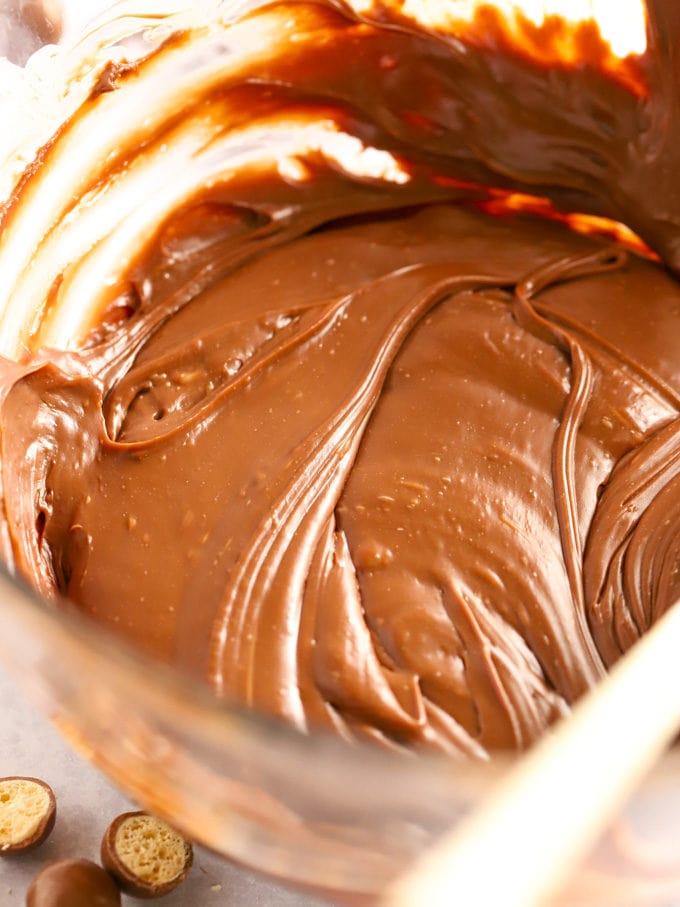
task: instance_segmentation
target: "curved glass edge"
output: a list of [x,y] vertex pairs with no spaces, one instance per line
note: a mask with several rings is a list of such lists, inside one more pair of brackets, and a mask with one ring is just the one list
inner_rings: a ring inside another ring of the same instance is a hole
[[[501,758],[490,765],[472,765],[426,754],[412,756],[366,744],[350,745],[319,733],[306,736],[278,721],[219,700],[194,680],[137,654],[83,617],[51,608],[22,584],[2,571],[0,575],[0,656],[23,687],[45,711],[75,749],[99,767],[142,806],[166,818],[193,839],[234,860],[297,885],[362,902],[380,891],[424,849],[489,795],[510,760]],[[558,903],[572,906],[624,904],[661,907],[680,897],[680,856],[675,845],[680,828],[680,753],[673,751],[660,763],[603,838]]]
[[[377,892],[417,853],[475,803],[498,768],[465,766],[458,771],[447,762],[355,747],[318,735],[306,737],[281,724],[220,703],[196,682],[144,659],[79,616],[55,611],[15,578],[1,573],[0,602],[4,633],[0,635],[0,657],[73,745],[143,805],[175,823],[193,839],[260,870],[313,888],[360,893]],[[5,130],[5,147],[0,139],[0,194],[8,193],[39,147],[85,102],[102,68],[110,62],[137,60],[167,38],[170,31],[217,21],[229,21],[264,3],[259,0],[172,0],[161,7],[151,0],[122,0],[92,23],[73,45],[39,50],[22,70],[9,70],[0,96],[5,120],[18,128]]]
[[426,755],[417,757],[365,744],[350,745],[321,734],[305,735],[272,718],[251,713],[220,700],[190,678],[137,654],[79,615],[61,612],[46,605],[34,593],[2,571],[0,575],[0,611],[4,633],[0,634],[0,656],[23,687],[46,712],[70,743],[143,806],[168,819],[194,840],[245,864],[305,886],[366,894],[380,890],[421,850],[474,806],[502,767],[475,766]]
[[[54,611],[4,571],[0,576],[0,657],[73,745],[144,806],[169,819],[193,839],[254,868],[313,889],[367,896],[379,891],[424,848],[489,794],[504,764],[501,759],[492,766],[461,765],[430,756],[410,757],[366,746],[350,746],[318,734],[307,737],[279,723],[219,701],[197,683],[139,656],[78,616]],[[160,16],[157,3],[127,0],[116,5],[69,49],[45,48],[32,58],[24,74],[0,72],[4,80],[0,100],[13,100],[24,129],[4,131],[16,147],[0,150],[0,173],[11,181],[57,124],[88,95],[97,65],[146,51],[185,15],[193,20],[206,15],[235,16],[258,3],[178,2]],[[680,828],[680,754],[672,753],[659,765],[608,832],[558,904],[599,905],[624,904],[659,907],[680,899],[680,857],[673,847]],[[49,86],[69,86],[59,97]],[[25,118],[30,104],[37,104],[34,117]]]

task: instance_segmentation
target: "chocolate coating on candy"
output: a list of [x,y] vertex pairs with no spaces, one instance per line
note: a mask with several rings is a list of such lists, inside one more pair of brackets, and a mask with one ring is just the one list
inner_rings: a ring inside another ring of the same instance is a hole
[[113,875],[122,891],[136,898],[150,899],[164,896],[177,887],[186,879],[193,862],[193,850],[192,845],[163,821],[143,811],[121,814],[109,826],[104,836],[101,847],[101,857],[103,865]]
[[[660,25],[674,15],[670,3],[650,3],[650,55],[640,62],[641,93],[590,66],[557,68],[550,76],[518,55],[466,48],[407,29],[386,29],[316,3],[253,12],[254,30],[275,34],[280,15],[296,32],[295,51],[272,44],[266,61],[247,57],[195,91],[186,110],[215,131],[192,147],[186,167],[221,165],[121,257],[131,224],[149,213],[143,206],[94,237],[93,199],[117,212],[140,195],[135,167],[168,160],[175,147],[156,104],[120,158],[101,153],[74,202],[88,226],[82,273],[91,274],[111,243],[118,272],[101,287],[79,283],[79,260],[54,275],[41,319],[22,339],[28,349],[59,336],[60,303],[89,285],[97,318],[80,349],[37,355],[4,367],[1,413],[6,556],[49,598],[63,598],[142,649],[205,679],[218,693],[281,717],[297,726],[476,755],[498,748],[523,748],[569,708],[680,595],[680,286],[662,266],[531,215],[491,217],[473,180],[540,189],[560,203],[626,220],[675,268],[678,225],[675,154],[677,82],[667,85],[666,64],[677,71],[676,49]],[[127,74],[70,120],[29,188],[38,192],[74,129],[125,109]],[[76,249],[74,207],[52,217],[33,269],[57,260],[60,229]],[[162,59],[185,61],[194,46],[189,33],[137,66],[131,86],[142,89]],[[382,178],[354,177],[346,159],[360,149],[356,161],[385,164]],[[278,153],[299,131],[323,151]],[[273,149],[276,165],[243,163],[243,150]],[[246,47],[250,18],[229,32],[233,48]],[[10,232],[26,201],[20,191],[5,215]],[[330,119],[343,151],[318,138]],[[226,53],[220,33],[215,58]]]
[[13,776],[0,779],[0,856],[8,856],[40,846],[51,835],[56,819],[56,799],[52,788],[44,781],[30,777]]
[[73,859],[50,864],[38,874],[27,891],[26,907],[121,907],[121,896],[112,878],[104,869],[89,860]]

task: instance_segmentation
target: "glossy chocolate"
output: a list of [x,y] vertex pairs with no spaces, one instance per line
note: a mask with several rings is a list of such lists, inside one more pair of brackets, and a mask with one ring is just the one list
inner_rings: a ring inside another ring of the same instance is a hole
[[79,859],[71,859],[50,864],[41,871],[32,882],[27,893],[26,903],[27,907],[121,907],[121,896],[112,878],[104,869],[90,861]]
[[[272,51],[256,80],[245,61],[225,71],[182,112],[187,121],[200,110],[216,142],[237,134],[236,111],[278,155],[275,168],[250,165],[257,146],[239,145],[242,165],[204,186],[158,222],[104,291],[82,340],[66,352],[39,349],[58,336],[59,305],[78,284],[77,264],[66,266],[24,342],[24,361],[3,364],[2,445],[5,557],[53,601],[62,597],[152,655],[206,679],[217,692],[297,725],[480,756],[490,749],[523,748],[572,705],[680,594],[680,286],[658,263],[552,220],[511,211],[516,202],[477,184],[529,188],[573,209],[620,218],[676,268],[678,190],[672,132],[677,103],[675,50],[665,39],[674,5],[650,3],[649,53],[616,76],[593,65],[544,69],[512,52],[359,21],[348,12],[302,2],[255,12],[223,33],[236,44],[250,24],[265,31],[283,14],[297,41]],[[168,122],[149,118],[143,140],[89,176],[69,210],[86,214],[94,194],[123,184],[143,158],[169,143]],[[192,37],[184,34],[138,65],[110,73],[78,116],[114,115],[147,71],[190,52]],[[328,122],[353,142],[339,155],[315,135],[312,151],[283,155],[281,120],[293,132]],[[3,218],[8,231],[21,219],[23,202],[44,178],[40,166],[18,189]],[[43,157],[46,174],[80,122],[76,116]],[[44,248],[69,227],[68,211],[42,242]],[[357,175],[359,163],[382,171]]]

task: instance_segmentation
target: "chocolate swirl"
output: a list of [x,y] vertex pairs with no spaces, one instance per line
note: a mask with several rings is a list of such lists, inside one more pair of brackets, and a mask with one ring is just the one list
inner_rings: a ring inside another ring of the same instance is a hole
[[[218,692],[307,728],[483,756],[488,749],[525,747],[587,690],[680,594],[680,287],[658,263],[529,213],[510,215],[509,189],[529,183],[563,204],[623,218],[672,263],[676,239],[661,119],[675,115],[661,88],[660,62],[675,57],[654,35],[666,6],[651,7],[649,56],[629,65],[626,84],[593,65],[545,73],[513,52],[491,53],[396,21],[382,25],[326,4],[290,3],[182,30],[133,63],[108,65],[95,75],[91,93],[46,146],[5,207],[0,264],[4,277],[1,435],[5,557],[53,602],[66,600],[149,653],[204,678]],[[505,209],[503,217],[488,214],[490,196]]]

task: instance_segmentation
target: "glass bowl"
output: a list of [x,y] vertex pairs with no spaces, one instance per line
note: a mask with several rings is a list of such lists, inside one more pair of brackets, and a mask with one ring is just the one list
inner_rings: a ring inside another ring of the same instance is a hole
[[[71,744],[144,807],[168,819],[196,841],[233,860],[297,886],[331,896],[337,903],[368,904],[414,859],[487,796],[512,760],[501,756],[489,764],[476,765],[428,755],[406,755],[368,745],[348,745],[321,734],[304,735],[279,722],[217,699],[189,678],[140,656],[79,615],[54,610],[16,579],[0,574],[1,625],[0,654],[4,663]],[[673,752],[658,765],[582,867],[559,903],[575,905],[638,905],[666,907],[680,897],[680,858],[676,844],[680,826],[680,754]]]
[[[80,615],[49,605],[15,577],[0,572],[0,657],[73,746],[143,806],[168,819],[197,842],[257,870],[348,903],[368,903],[433,841],[489,795],[512,758],[500,757],[487,764],[472,764],[436,756],[408,754],[367,745],[349,745],[319,733],[303,735],[281,723],[218,699],[193,679],[140,655]],[[158,4],[122,3],[67,52],[46,48],[31,59],[25,72],[8,67],[0,71],[0,101],[17,130],[5,129],[0,150],[0,192],[4,198],[36,153],[74,112],[86,104],[103,71],[115,82],[116,66],[163,44],[173,32],[195,25],[197,17],[232,22],[255,4],[196,3],[188,13],[179,3],[158,14]],[[599,844],[559,903],[584,905],[665,905],[680,897],[680,853],[675,843],[680,832],[680,756],[674,751],[661,762]],[[0,342],[5,356],[17,356],[35,321],[35,311],[15,299],[0,318]],[[116,143],[122,125],[114,116],[107,118],[105,135],[85,134],[81,162],[67,154],[59,166],[76,183],[83,168]],[[50,260],[37,261],[30,233],[13,248],[17,279],[47,281]],[[75,344],[91,313],[66,310],[67,341]],[[69,180],[53,185],[54,193],[41,196],[41,215],[48,224],[59,193],[70,193]],[[207,79],[215,58],[200,50]],[[194,71],[167,73],[178,81],[197,77]],[[132,106],[137,117],[146,111]]]

